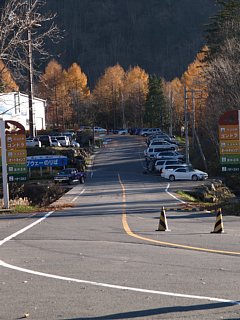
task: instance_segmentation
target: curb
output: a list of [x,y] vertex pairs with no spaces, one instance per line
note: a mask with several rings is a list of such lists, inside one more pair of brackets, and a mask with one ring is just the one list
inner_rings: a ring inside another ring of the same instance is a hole
[[168,211],[186,212],[192,211],[196,212],[200,212],[202,211],[206,213],[213,213],[216,211],[212,210],[207,210],[203,208],[195,207],[190,208],[190,207],[183,208],[171,207],[165,207],[165,210]]

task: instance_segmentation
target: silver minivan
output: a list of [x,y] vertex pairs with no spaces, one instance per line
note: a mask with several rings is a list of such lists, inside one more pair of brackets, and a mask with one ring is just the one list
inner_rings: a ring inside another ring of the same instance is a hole
[[164,170],[166,166],[176,166],[178,167],[182,165],[183,164],[182,161],[178,160],[166,160],[162,159],[164,160],[156,160],[155,165],[155,171],[157,171],[161,172],[164,167]]
[[161,146],[154,146],[152,147],[148,147],[148,148],[144,150],[144,156],[149,158],[153,158],[160,152],[168,150],[172,150],[170,149],[164,148]]

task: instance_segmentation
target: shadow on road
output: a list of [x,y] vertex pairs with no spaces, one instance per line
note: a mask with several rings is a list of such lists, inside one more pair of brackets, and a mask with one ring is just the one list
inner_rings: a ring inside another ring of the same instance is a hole
[[67,320],[99,320],[112,319],[110,320],[117,319],[124,319],[139,318],[149,316],[154,316],[164,314],[176,313],[185,312],[197,311],[206,310],[216,309],[228,307],[231,307],[232,305],[228,303],[213,303],[209,304],[205,304],[189,306],[181,306],[167,307],[152,309],[127,312],[120,313],[101,316],[95,317],[84,317],[78,318],[64,319]]

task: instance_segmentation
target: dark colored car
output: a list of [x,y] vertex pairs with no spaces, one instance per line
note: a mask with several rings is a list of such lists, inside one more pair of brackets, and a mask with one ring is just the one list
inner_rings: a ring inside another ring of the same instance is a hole
[[41,143],[42,147],[44,146],[45,147],[53,146],[53,144],[51,140],[51,136],[47,135],[41,135],[37,137]]
[[61,183],[66,183],[71,184],[75,182],[77,182],[84,183],[86,177],[85,172],[79,171],[75,168],[67,168],[65,169],[64,169],[59,172],[58,172],[57,176],[54,177],[54,180],[55,184],[60,182]]

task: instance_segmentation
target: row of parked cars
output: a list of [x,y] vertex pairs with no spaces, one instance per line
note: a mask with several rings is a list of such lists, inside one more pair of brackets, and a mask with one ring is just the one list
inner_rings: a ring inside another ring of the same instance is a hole
[[171,137],[165,133],[164,133],[157,129],[157,133],[150,135],[146,135],[147,139],[146,141],[147,147],[144,151],[144,155],[146,160],[147,169],[150,171],[155,171],[160,173],[162,177],[171,180],[169,181],[180,180],[204,180],[208,178],[208,174],[200,170],[194,169],[191,164],[185,164],[185,156],[179,150],[179,145],[175,138],[176,137]]
[[30,148],[33,147],[31,148],[39,147],[37,148],[44,147],[54,147],[52,146],[59,147],[80,147],[80,145],[76,140],[72,139],[71,140],[68,136],[62,135],[64,136],[55,136],[45,135],[41,135],[36,137],[30,138],[32,137],[26,138],[26,147]]

